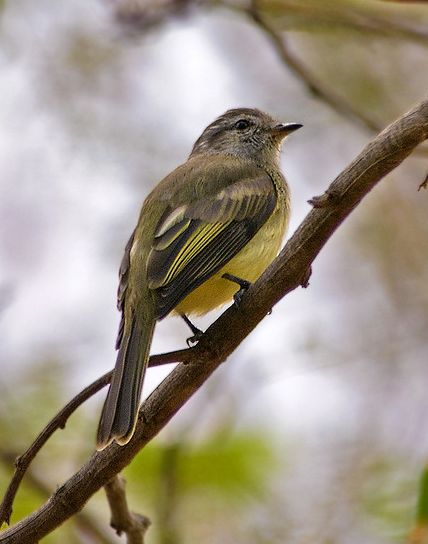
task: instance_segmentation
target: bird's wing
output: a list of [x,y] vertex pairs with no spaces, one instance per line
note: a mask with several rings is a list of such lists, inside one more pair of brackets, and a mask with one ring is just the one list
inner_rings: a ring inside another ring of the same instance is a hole
[[155,290],[157,302],[157,318],[163,318],[188,294],[220,269],[247,244],[275,209],[277,197],[273,183],[268,174],[260,174],[256,177],[242,180],[225,187],[209,197],[203,197],[189,204],[184,204],[165,211],[157,226],[147,265],[147,276],[149,288]]
[[122,314],[116,342],[116,349],[119,349],[123,336],[125,324],[124,308],[126,291],[128,286],[128,280],[130,264],[130,253],[134,240],[135,230],[131,236],[126,245],[119,271],[119,283],[117,295],[117,308]]

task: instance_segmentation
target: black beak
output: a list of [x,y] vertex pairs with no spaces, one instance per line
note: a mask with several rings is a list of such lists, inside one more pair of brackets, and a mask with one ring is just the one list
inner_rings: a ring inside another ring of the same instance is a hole
[[284,137],[293,132],[303,127],[303,125],[299,123],[282,123],[275,125],[271,130],[272,134]]

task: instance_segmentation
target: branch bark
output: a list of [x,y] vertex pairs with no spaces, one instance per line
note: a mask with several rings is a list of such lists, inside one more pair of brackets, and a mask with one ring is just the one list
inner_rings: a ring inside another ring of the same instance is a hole
[[[75,517],[73,521],[76,529],[77,535],[88,539],[93,544],[117,544],[116,540],[112,534],[111,530],[102,523],[102,520],[87,512],[80,512]],[[28,470],[26,480],[27,486],[33,490],[41,499],[45,500],[50,497],[52,490],[52,482],[45,481],[44,476],[37,472]],[[13,463],[16,454],[0,449],[0,460],[6,469]]]
[[179,364],[148,398],[141,407],[136,431],[131,441],[122,447],[113,444],[101,452],[94,453],[87,463],[64,484],[58,488],[48,501],[35,512],[0,534],[0,543],[35,542],[49,533],[81,509],[90,497],[130,463],[140,450],[157,435],[173,416],[202,385],[215,370],[239,345],[278,301],[301,284],[307,276],[307,271],[328,240],[344,220],[377,183],[404,160],[416,146],[428,138],[428,99],[419,104],[379,134],[333,182],[322,197],[314,200],[317,207],[311,210],[275,261],[258,280],[248,290],[238,308],[232,306],[210,326],[200,341],[192,350],[192,357],[187,364]]
[[126,482],[124,478],[119,475],[117,475],[104,486],[111,512],[111,527],[115,529],[118,536],[125,532],[127,544],[144,544],[144,536],[151,522],[146,516],[131,512],[128,507],[125,490]]
[[[112,371],[106,373],[89,385],[68,402],[48,423],[24,453],[16,458],[14,462],[15,470],[12,478],[8,486],[0,505],[0,527],[5,522],[9,524],[13,509],[13,503],[17,492],[24,476],[28,468],[38,453],[57,429],[64,429],[69,418],[77,408],[109,383],[112,375]],[[149,360],[148,366],[151,367],[178,362],[186,362],[191,356],[191,348],[160,354],[152,355]]]

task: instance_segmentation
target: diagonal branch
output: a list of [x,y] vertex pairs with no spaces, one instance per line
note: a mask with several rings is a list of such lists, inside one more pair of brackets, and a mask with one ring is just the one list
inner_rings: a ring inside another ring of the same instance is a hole
[[131,441],[125,446],[112,445],[100,452],[94,453],[84,466],[66,482],[56,490],[49,500],[36,511],[0,534],[0,542],[8,544],[40,540],[81,509],[90,497],[130,463],[140,450],[155,437],[174,415],[202,385],[215,370],[239,345],[278,301],[301,284],[307,276],[307,271],[328,240],[344,220],[379,181],[396,167],[413,151],[416,146],[428,138],[428,98],[392,124],[367,145],[359,155],[333,182],[322,197],[315,200],[317,207],[311,210],[275,261],[257,281],[248,290],[239,307],[232,306],[210,326],[200,341],[192,350],[191,364],[179,364],[146,400],[141,407],[136,431]]
[[[66,423],[68,419],[76,409],[109,383],[111,379],[112,371],[105,373],[105,374],[85,388],[66,404],[49,422],[24,453],[15,459],[15,471],[0,505],[0,526],[5,522],[9,524],[13,509],[12,508],[15,497],[23,478],[28,468],[40,450],[46,443],[56,430],[65,428]],[[191,349],[180,350],[151,356],[149,362],[148,366],[151,367],[178,362],[186,362],[191,356]]]
[[9,523],[12,512],[12,505],[20,484],[27,469],[37,454],[51,436],[57,429],[64,428],[67,420],[76,409],[79,406],[103,387],[109,383],[112,372],[105,374],[83,390],[60,410],[41,432],[30,446],[25,453],[15,459],[15,472],[3,498],[0,508],[0,526],[5,522]]
[[[80,534],[90,539],[91,543],[115,544],[116,540],[110,535],[111,531],[107,534],[107,528],[97,519],[92,515],[87,512],[81,512],[75,516],[74,523]],[[51,482],[45,481],[41,475],[36,472],[29,470],[26,477],[27,485],[33,490],[45,501],[50,496],[52,488]],[[16,455],[12,452],[6,451],[0,448],[0,461],[5,467],[9,467],[13,462]]]

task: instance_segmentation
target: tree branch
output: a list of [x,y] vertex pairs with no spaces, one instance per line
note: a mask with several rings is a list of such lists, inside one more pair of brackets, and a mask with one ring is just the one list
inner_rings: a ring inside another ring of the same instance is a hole
[[[107,532],[108,528],[92,515],[86,512],[80,512],[75,516],[74,521],[76,527],[82,535],[88,537],[93,544],[97,542],[104,544],[115,544],[116,540],[113,542],[113,537],[111,531]],[[41,499],[46,500],[51,495],[52,485],[46,481],[36,472],[29,470],[26,476],[26,484],[37,493]],[[16,454],[0,449],[0,459],[5,467],[9,467],[14,461]]]
[[127,502],[125,490],[126,482],[124,478],[117,474],[104,486],[111,512],[111,519],[110,526],[116,530],[116,532],[120,537],[122,533],[126,533],[127,544],[144,544],[144,536],[151,523],[149,519],[143,515],[130,512]]
[[67,420],[74,411],[85,401],[110,382],[112,371],[105,374],[100,378],[87,387],[76,396],[60,410],[41,432],[30,446],[25,453],[15,459],[15,471],[4,496],[0,508],[0,526],[5,522],[9,523],[12,512],[12,505],[18,489],[24,475],[27,469],[34,458],[53,433],[60,428],[64,428]]
[[95,452],[83,467],[53,493],[50,499],[36,511],[0,534],[0,543],[34,542],[48,534],[83,507],[87,500],[126,466],[148,442],[154,438],[173,416],[201,386],[215,370],[239,345],[279,300],[302,283],[310,266],[333,233],[376,184],[406,158],[414,148],[428,137],[428,98],[392,124],[367,145],[360,154],[335,180],[318,203],[321,207],[312,209],[277,258],[261,277],[246,292],[239,307],[232,306],[210,326],[200,341],[192,350],[191,364],[179,364],[145,401],[141,407],[136,431],[131,441],[125,446],[112,445],[100,452]]
[[[9,523],[13,510],[13,504],[17,491],[28,468],[37,454],[56,430],[65,428],[66,423],[68,419],[76,409],[109,383],[113,372],[109,371],[84,389],[66,404],[49,422],[23,454],[15,459],[15,470],[2,501],[0,505],[0,527],[4,522]],[[185,362],[191,358],[191,348],[151,356],[149,360],[148,366],[153,367],[176,362]]]

